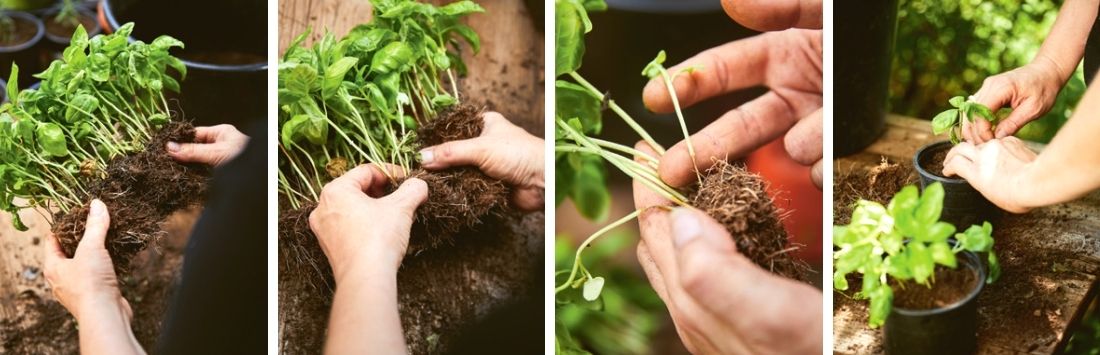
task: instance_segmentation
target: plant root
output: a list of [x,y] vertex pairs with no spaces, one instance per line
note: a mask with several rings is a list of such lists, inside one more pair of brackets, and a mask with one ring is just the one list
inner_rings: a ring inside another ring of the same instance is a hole
[[[95,180],[89,186],[87,201],[97,197],[106,204],[111,221],[106,240],[106,247],[112,259],[116,273],[123,275],[128,272],[130,263],[134,256],[164,235],[160,225],[172,212],[199,203],[204,196],[210,174],[210,167],[198,164],[182,164],[172,159],[165,151],[167,141],[182,142],[194,142],[195,132],[191,124],[172,121],[158,131],[142,151],[135,154],[117,157],[107,165],[105,178]],[[52,231],[58,239],[65,254],[71,257],[83,236],[89,208],[88,203],[67,213],[55,215]]]
[[798,247],[789,243],[787,234],[782,223],[780,211],[766,191],[766,182],[758,175],[747,170],[743,166],[731,164],[720,160],[704,173],[702,184],[689,198],[691,205],[703,211],[725,226],[735,240],[738,252],[744,255],[761,267],[781,276],[809,283],[813,273],[809,265],[790,254]]

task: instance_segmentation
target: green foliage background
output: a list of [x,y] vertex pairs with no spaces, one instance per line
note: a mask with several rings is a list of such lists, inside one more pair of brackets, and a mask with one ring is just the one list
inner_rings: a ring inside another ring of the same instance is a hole
[[[556,334],[561,345],[561,354],[585,354],[592,353],[605,355],[628,354],[643,354],[652,352],[653,340],[665,319],[660,316],[665,310],[665,306],[646,279],[627,263],[616,259],[617,255],[630,254],[638,239],[635,233],[623,230],[613,232],[601,238],[599,243],[592,244],[585,254],[585,262],[600,266],[600,274],[608,279],[597,301],[587,302],[558,303],[556,310]],[[559,235],[555,240],[555,258],[556,270],[568,270],[572,265],[576,246],[568,235]],[[565,275],[557,275],[555,284],[562,282]]]
[[[968,95],[977,91],[986,77],[1010,70],[1030,62],[1046,37],[1057,16],[1062,1],[1029,0],[900,0],[899,5],[898,23],[890,87],[890,111],[907,116],[928,118],[945,109],[949,98],[958,95]],[[1079,65],[1078,70],[1062,90],[1050,112],[1040,119],[1024,127],[1017,135],[1024,139],[1048,142],[1071,114],[1085,89],[1082,71]]]

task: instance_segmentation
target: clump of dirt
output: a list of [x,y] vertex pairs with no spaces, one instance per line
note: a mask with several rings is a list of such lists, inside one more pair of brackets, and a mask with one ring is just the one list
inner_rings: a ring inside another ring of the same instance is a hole
[[[171,213],[196,204],[203,198],[210,174],[210,168],[200,164],[181,164],[170,157],[165,150],[166,143],[170,141],[187,143],[195,140],[194,128],[188,123],[170,122],[155,134],[143,151],[113,159],[106,168],[106,177],[92,182],[88,189],[89,199],[98,198],[106,204],[112,221],[106,239],[106,247],[110,254],[116,271],[120,276],[125,274],[133,257],[164,234],[160,225]],[[87,204],[64,214],[57,214],[52,230],[67,255],[71,257],[83,235],[89,208]]]
[[932,287],[911,283],[903,285],[891,278],[891,288],[895,290],[893,305],[901,308],[913,310],[925,310],[945,307],[955,303],[967,297],[972,292],[979,282],[976,271],[966,267],[949,268],[941,266],[937,266],[934,272]]
[[701,184],[695,193],[689,197],[690,204],[706,213],[724,225],[736,241],[738,252],[746,256],[758,265],[776,274],[808,283],[813,273],[809,265],[790,254],[798,247],[790,244],[786,231],[782,223],[780,211],[766,191],[766,182],[758,175],[748,171],[743,166],[731,164],[724,161],[717,161],[715,165],[706,171]]
[[844,225],[849,223],[854,205],[860,199],[886,204],[899,190],[905,186],[917,183],[918,179],[915,169],[911,165],[892,162],[883,157],[880,163],[868,170],[851,170],[838,173],[834,183],[834,224]]
[[281,351],[288,354],[311,353],[320,352],[323,348],[324,336],[335,285],[330,265],[309,226],[308,217],[315,206],[310,205],[281,214],[279,220],[279,237],[278,241],[279,259],[278,271],[279,279],[279,315],[281,327]]
[[[409,175],[423,180],[428,184],[429,198],[418,207],[409,246],[409,254],[441,246],[454,244],[453,237],[461,231],[468,230],[483,223],[489,217],[500,217],[507,209],[511,190],[505,183],[487,176],[475,167],[465,166],[436,171],[415,170]],[[423,124],[416,134],[422,147],[436,146],[445,142],[475,138],[480,135],[484,125],[481,109],[465,104],[449,108],[440,113],[436,118]]]

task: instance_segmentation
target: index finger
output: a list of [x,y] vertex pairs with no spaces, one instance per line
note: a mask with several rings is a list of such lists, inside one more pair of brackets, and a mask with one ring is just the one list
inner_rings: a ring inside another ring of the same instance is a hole
[[[693,104],[728,92],[760,86],[777,87],[798,82],[806,88],[793,88],[799,90],[821,90],[805,76],[821,77],[820,70],[816,73],[791,69],[790,58],[811,57],[821,58],[821,31],[806,31],[794,30],[763,34],[724,44],[702,52],[669,69],[669,75],[673,76],[672,84],[681,107],[689,107]],[[649,81],[642,93],[642,100],[650,111],[661,113],[673,111],[672,99],[663,78],[657,77]]]
[[710,168],[716,160],[725,160],[739,158],[778,137],[789,130],[798,120],[787,104],[774,92],[769,92],[725,114],[714,122],[689,137],[696,153],[694,164],[684,140],[671,147],[661,159],[658,170],[661,180],[674,187],[684,187],[696,181],[696,165],[701,172]]
[[[764,84],[768,55],[767,35],[763,35],[735,41],[703,51],[691,58],[668,69],[668,73],[674,77],[673,85],[682,108],[709,98],[728,92]],[[646,107],[653,112],[663,113],[673,111],[674,107],[663,78],[658,77],[649,81],[643,91],[643,100]],[[689,72],[683,72],[687,68],[699,68]]]
[[821,29],[823,24],[822,5],[821,0],[723,0],[722,5],[727,14],[734,20],[744,26],[757,31],[773,31],[791,28]]

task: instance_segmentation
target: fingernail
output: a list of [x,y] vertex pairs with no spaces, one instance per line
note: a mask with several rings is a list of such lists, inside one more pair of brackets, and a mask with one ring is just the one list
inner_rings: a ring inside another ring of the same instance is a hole
[[674,208],[671,214],[673,234],[673,239],[675,247],[679,248],[685,245],[695,239],[700,235],[701,229],[700,221],[692,211],[684,207]]
[[106,214],[106,207],[103,202],[98,199],[94,199],[90,205],[90,210],[89,215],[96,217],[100,217]]
[[434,154],[430,149],[420,150],[420,156],[422,165],[423,164],[429,164],[433,162],[434,158]]
[[180,148],[179,144],[175,142],[168,142],[166,145],[166,149],[171,152],[178,152]]

